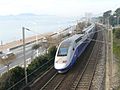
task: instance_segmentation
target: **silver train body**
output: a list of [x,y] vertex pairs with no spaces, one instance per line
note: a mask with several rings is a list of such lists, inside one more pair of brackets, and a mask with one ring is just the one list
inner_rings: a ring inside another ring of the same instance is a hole
[[58,72],[59,73],[63,73],[67,71],[73,66],[77,59],[83,52],[88,45],[91,41],[92,37],[93,38],[95,30],[95,24],[91,24],[89,27],[83,30],[84,33],[83,34],[79,34],[73,35],[73,36],[62,41],[58,47],[56,54],[54,63],[54,67]]

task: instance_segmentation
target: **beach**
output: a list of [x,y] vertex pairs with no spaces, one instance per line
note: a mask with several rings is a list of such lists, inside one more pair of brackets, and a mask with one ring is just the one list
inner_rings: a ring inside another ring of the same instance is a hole
[[[18,39],[20,40],[16,40],[11,42],[5,43],[7,44],[0,45],[0,51],[6,51],[7,49],[11,49],[9,50],[16,48],[20,46],[22,46],[23,42],[23,40],[22,39]],[[25,40],[25,43],[28,44],[36,41],[36,36],[29,36],[31,37],[27,37]],[[50,32],[48,33],[37,35],[37,38],[38,40],[44,38],[42,37],[46,37],[49,36],[53,34],[54,33]]]

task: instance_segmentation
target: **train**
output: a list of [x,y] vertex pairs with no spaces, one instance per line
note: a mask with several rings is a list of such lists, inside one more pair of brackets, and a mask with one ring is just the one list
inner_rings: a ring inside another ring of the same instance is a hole
[[62,41],[59,45],[56,52],[54,64],[54,68],[59,72],[57,73],[64,73],[68,71],[75,63],[78,57],[83,53],[85,49],[91,41],[95,33],[95,25],[94,23],[92,24],[88,27],[83,30],[82,33],[83,34],[76,34]]

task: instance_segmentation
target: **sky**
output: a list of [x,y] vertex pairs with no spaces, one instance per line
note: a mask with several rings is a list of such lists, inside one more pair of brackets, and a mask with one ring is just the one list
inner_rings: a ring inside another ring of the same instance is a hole
[[120,7],[120,0],[0,0],[0,15],[16,15],[24,13],[30,13],[42,15],[53,15],[69,17],[74,16],[82,16],[86,13],[88,13],[88,12],[93,14],[94,15],[98,15],[104,12],[104,11],[111,10],[109,9],[114,10],[115,10],[115,9]]

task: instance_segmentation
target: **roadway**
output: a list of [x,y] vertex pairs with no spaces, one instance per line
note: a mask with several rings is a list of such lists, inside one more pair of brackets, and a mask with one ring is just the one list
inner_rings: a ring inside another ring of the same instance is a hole
[[[10,50],[16,55],[16,59],[14,59],[11,63],[10,61],[9,68],[10,69],[16,66],[23,66],[24,64],[23,50],[22,47],[18,47],[20,48],[17,48],[13,50]],[[29,60],[28,64],[30,61],[30,59],[36,55],[36,51],[34,50],[32,50],[32,48],[33,44],[34,44],[36,43],[32,43],[32,44],[26,45],[26,57],[25,57],[27,62],[28,58]],[[0,65],[0,74],[2,74],[2,73],[7,71],[7,66],[3,65]],[[39,49],[40,54],[42,52],[44,51],[41,49]]]

